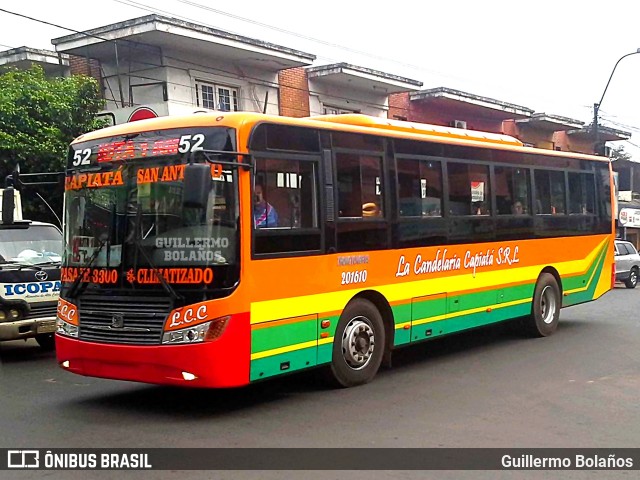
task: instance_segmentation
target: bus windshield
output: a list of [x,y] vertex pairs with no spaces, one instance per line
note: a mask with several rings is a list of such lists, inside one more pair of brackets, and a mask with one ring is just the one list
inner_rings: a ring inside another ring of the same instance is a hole
[[[234,170],[224,170],[212,179],[208,201],[204,209],[185,206],[182,201],[183,195],[182,180],[177,178],[167,182],[144,182],[148,176],[154,177],[168,171],[176,172],[176,177],[180,177],[185,165],[175,165],[178,159],[171,157],[147,161],[142,165],[115,166],[99,171],[103,174],[122,175],[123,184],[98,188],[81,187],[76,190],[69,190],[66,195],[65,229],[71,250],[66,252],[65,264],[69,266],[82,266],[101,243],[105,242],[92,265],[98,267],[133,266],[136,255],[122,255],[122,245],[137,246],[149,251],[150,261],[156,266],[197,266],[230,264],[236,262],[237,203],[237,184]],[[143,257],[138,259],[137,265],[150,262]]]
[[[168,150],[148,152],[143,158],[100,160],[100,152],[105,149],[104,144],[90,146],[92,151],[98,150],[97,161],[84,171],[79,169],[67,177],[65,189],[65,249],[63,262],[67,272],[66,281],[71,281],[84,268],[107,270],[110,274],[97,274],[89,280],[93,283],[144,283],[144,277],[134,277],[140,270],[158,272],[167,277],[167,271],[196,269],[211,271],[222,268],[226,272],[238,263],[238,217],[239,213],[237,168],[233,163],[233,156],[221,164],[208,163],[204,153],[197,151],[193,155],[167,154]],[[184,186],[185,170],[189,162],[209,166],[211,176],[205,187],[205,196],[200,204],[185,201]],[[228,275],[212,275],[218,280],[203,282],[213,286],[230,286]],[[203,283],[194,281],[176,282],[169,278],[173,283]],[[114,268],[122,274],[112,274]]]

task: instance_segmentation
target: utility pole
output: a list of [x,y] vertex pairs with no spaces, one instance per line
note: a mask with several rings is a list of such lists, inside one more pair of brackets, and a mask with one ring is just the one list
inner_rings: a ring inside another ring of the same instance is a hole
[[594,104],[593,137],[594,135],[594,153],[598,155],[604,155],[604,141],[601,147],[599,137],[598,115],[601,105],[610,83],[614,73],[620,61],[629,56],[637,54],[640,54],[640,47],[634,52],[628,53],[619,58],[615,64],[609,78],[601,97],[599,102]]

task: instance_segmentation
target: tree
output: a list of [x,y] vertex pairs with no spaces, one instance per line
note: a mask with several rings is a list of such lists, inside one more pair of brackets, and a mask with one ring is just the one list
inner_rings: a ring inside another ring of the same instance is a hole
[[624,146],[619,146],[611,149],[609,157],[610,157],[612,161],[623,160],[631,160],[631,154],[630,154],[624,150]]
[[[22,173],[63,172],[69,144],[75,137],[103,126],[102,121],[96,119],[95,114],[104,107],[97,81],[91,77],[75,76],[60,78],[46,78],[41,67],[35,66],[28,70],[9,69],[0,76],[0,181],[4,182],[5,177],[13,171],[18,163]],[[26,218],[45,221],[55,221],[55,217],[35,194],[27,190],[23,196],[23,210]],[[60,217],[62,210],[62,184],[57,188],[50,187],[40,191]]]

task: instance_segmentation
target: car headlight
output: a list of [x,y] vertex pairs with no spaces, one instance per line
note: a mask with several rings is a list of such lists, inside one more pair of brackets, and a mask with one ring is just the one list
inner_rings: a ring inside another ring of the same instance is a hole
[[79,331],[79,327],[65,321],[58,317],[56,323],[56,332],[61,335],[72,337],[78,337]]
[[5,321],[7,319],[7,315],[5,311],[1,310],[0,311],[0,322]]

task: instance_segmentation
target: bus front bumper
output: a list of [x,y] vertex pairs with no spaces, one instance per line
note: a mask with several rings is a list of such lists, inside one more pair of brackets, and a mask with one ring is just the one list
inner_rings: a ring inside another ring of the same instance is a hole
[[155,384],[213,388],[238,387],[249,383],[250,350],[248,338],[242,342],[238,333],[228,329],[223,337],[213,342],[175,345],[140,346],[97,343],[84,341],[56,334],[56,354],[59,365],[64,369],[80,375]]

